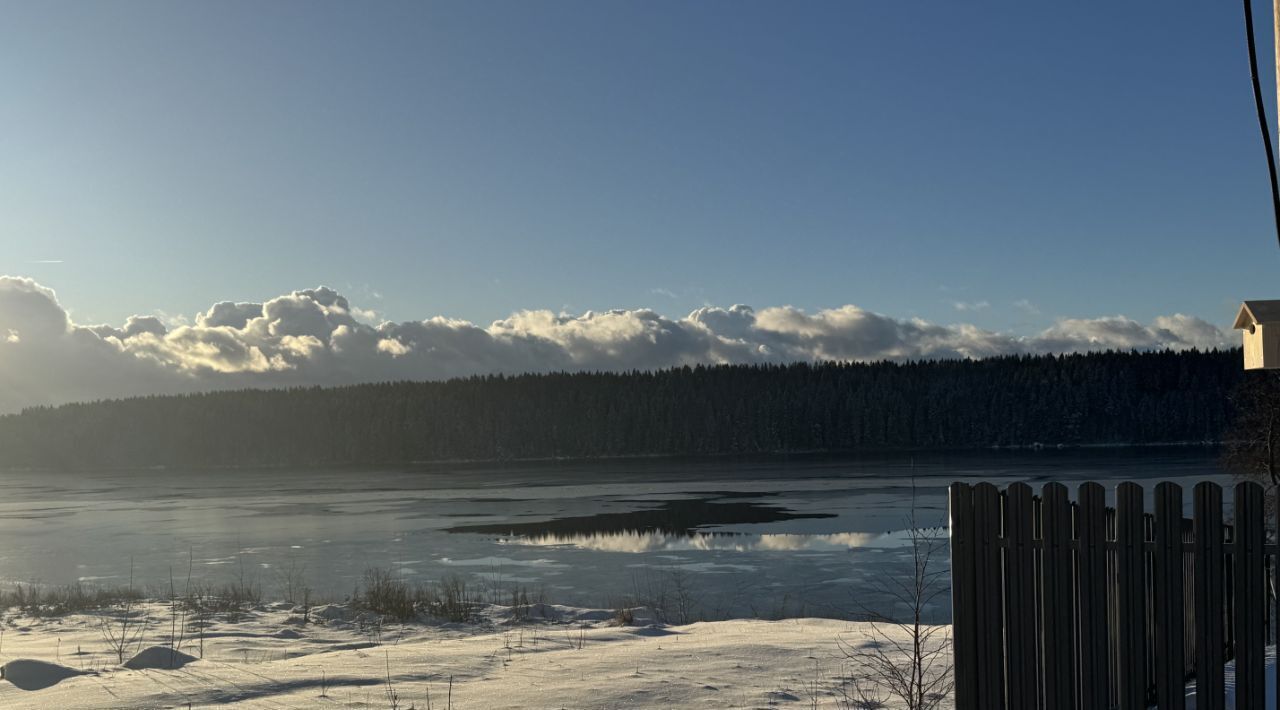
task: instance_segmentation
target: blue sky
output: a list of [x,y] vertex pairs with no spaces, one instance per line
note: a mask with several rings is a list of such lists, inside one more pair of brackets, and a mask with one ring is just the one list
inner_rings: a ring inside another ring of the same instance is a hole
[[[1280,297],[1280,267],[1251,98],[1239,6],[1230,2],[1066,3],[736,2],[272,2],[5,2],[0,27],[0,273],[28,276],[53,289],[79,323],[120,322],[133,313],[193,314],[220,300],[259,300],[323,283],[396,321],[440,314],[484,324],[522,309],[569,310],[649,307],[678,317],[704,304],[792,305],[809,311],[852,304],[877,312],[1016,333],[1039,331],[1059,318],[1121,314],[1143,321],[1177,311],[1227,326],[1240,298]],[[1270,17],[1263,11],[1259,27],[1264,59],[1270,55]]]

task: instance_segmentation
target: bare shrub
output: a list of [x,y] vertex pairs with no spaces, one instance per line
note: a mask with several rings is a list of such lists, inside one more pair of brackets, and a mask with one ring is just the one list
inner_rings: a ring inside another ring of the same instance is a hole
[[881,686],[853,673],[845,672],[835,688],[835,705],[840,710],[883,710],[888,707],[890,696]]
[[130,592],[121,601],[117,610],[102,617],[99,624],[99,631],[110,652],[115,654],[119,663],[123,664],[129,648],[140,643],[145,629],[143,621],[135,617],[137,600],[133,595],[133,564],[131,559],[128,591]]
[[286,565],[276,569],[279,587],[284,601],[291,603],[297,603],[309,601],[312,590],[306,583],[306,564],[300,564],[291,557]]
[[198,642],[198,656],[203,659],[205,633],[210,624],[210,615],[211,611],[208,599],[199,588],[194,588],[189,586],[186,596],[181,602],[184,609],[184,619],[189,619],[187,630],[195,635]]
[[616,625],[623,626],[629,626],[633,625],[635,621],[633,611],[629,608],[622,607],[615,610],[613,620]]
[[478,594],[469,589],[465,579],[459,575],[451,574],[444,577],[432,588],[427,588],[429,595],[426,601],[426,611],[432,616],[452,622],[465,622],[473,620],[477,609],[481,604]]
[[638,607],[643,607],[652,611],[656,620],[664,623],[687,624],[704,618],[700,601],[700,592],[694,584],[691,576],[685,570],[664,568],[647,568],[631,573],[631,594],[607,600],[609,605],[621,614],[622,610]]
[[399,620],[411,619],[416,615],[416,596],[408,583],[396,576],[392,570],[383,568],[369,568],[364,573],[362,590],[357,601],[361,607],[378,614]]
[[518,622],[528,621],[531,603],[526,589],[517,585],[511,589],[511,598],[512,620]]
[[237,582],[219,586],[203,585],[193,585],[191,593],[187,595],[188,601],[199,599],[203,610],[210,613],[239,613],[261,605],[263,597],[261,587],[254,583],[243,583]]
[[362,608],[393,620],[405,620],[415,618],[419,613],[452,622],[466,622],[474,620],[477,609],[483,605],[481,593],[469,587],[465,579],[458,575],[447,575],[433,584],[411,584],[397,576],[392,570],[384,568],[369,568],[364,574],[362,583],[353,598],[353,602]]
[[384,691],[390,710],[399,710],[400,704],[400,696],[394,685],[390,669],[389,650],[386,654],[386,674]]
[[672,608],[669,616],[674,623],[681,625],[689,624],[697,620],[699,607],[698,598],[699,594],[694,585],[692,576],[685,570],[677,569],[667,570],[666,575],[672,591]]
[[883,577],[871,582],[876,592],[894,602],[896,608],[903,611],[890,614],[864,610],[869,626],[868,638],[859,644],[840,639],[841,648],[853,664],[855,698],[862,704],[849,705],[854,708],[876,707],[875,703],[883,703],[882,694],[898,699],[909,710],[933,710],[940,707],[950,694],[954,684],[951,640],[948,626],[930,624],[927,615],[930,608],[948,593],[948,569],[938,569],[948,545],[948,531],[943,528],[922,529],[916,525],[914,485],[908,531],[911,572],[903,578]]
[[117,587],[106,587],[81,583],[46,587],[34,582],[24,584],[17,584],[12,590],[0,591],[0,609],[15,608],[28,616],[47,617],[100,610],[116,606],[127,600],[135,602],[142,598],[141,593],[131,588]]

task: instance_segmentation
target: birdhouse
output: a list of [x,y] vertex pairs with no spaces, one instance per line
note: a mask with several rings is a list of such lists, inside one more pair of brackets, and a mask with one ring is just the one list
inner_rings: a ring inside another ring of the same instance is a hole
[[1280,368],[1280,300],[1255,300],[1243,302],[1234,324],[1233,329],[1244,330],[1243,337],[1244,365],[1245,370]]

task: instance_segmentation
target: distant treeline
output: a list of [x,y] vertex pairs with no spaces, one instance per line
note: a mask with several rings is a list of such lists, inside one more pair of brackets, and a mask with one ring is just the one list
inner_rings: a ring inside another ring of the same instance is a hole
[[325,388],[227,391],[193,395],[150,397],[30,409],[0,418],[0,466],[83,467],[402,463],[434,460],[718,454],[823,450],[836,451],[1074,444],[1130,444],[1218,441],[1230,417],[1229,391],[1243,378],[1240,350],[1201,352],[1117,352],[1056,356],[1009,356],[979,360],[688,367],[652,372],[486,376],[440,382],[401,382]]

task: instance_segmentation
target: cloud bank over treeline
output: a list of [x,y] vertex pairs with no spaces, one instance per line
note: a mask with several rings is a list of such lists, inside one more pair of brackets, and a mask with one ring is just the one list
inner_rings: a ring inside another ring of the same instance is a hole
[[1060,353],[1121,349],[1209,349],[1229,346],[1225,332],[1204,320],[1184,315],[1162,316],[1145,325],[1121,316],[1063,320],[1033,337],[1016,336],[965,325],[939,325],[916,319],[902,320],[848,305],[811,313],[789,306],[756,309],[742,305],[700,308],[682,318],[670,318],[648,309],[616,310],[569,315],[544,310],[522,311],[486,326],[438,316],[416,321],[371,323],[356,317],[361,312],[336,290],[324,287],[296,291],[259,303],[216,302],[190,324],[169,326],[155,316],[133,316],[120,326],[75,324],[52,290],[28,278],[0,276],[0,413],[28,406],[105,398],[231,388],[345,384],[400,379],[441,379],[479,374],[590,370],[652,369],[703,363],[773,363],[826,360],[861,361],[983,357],[1019,353]]

